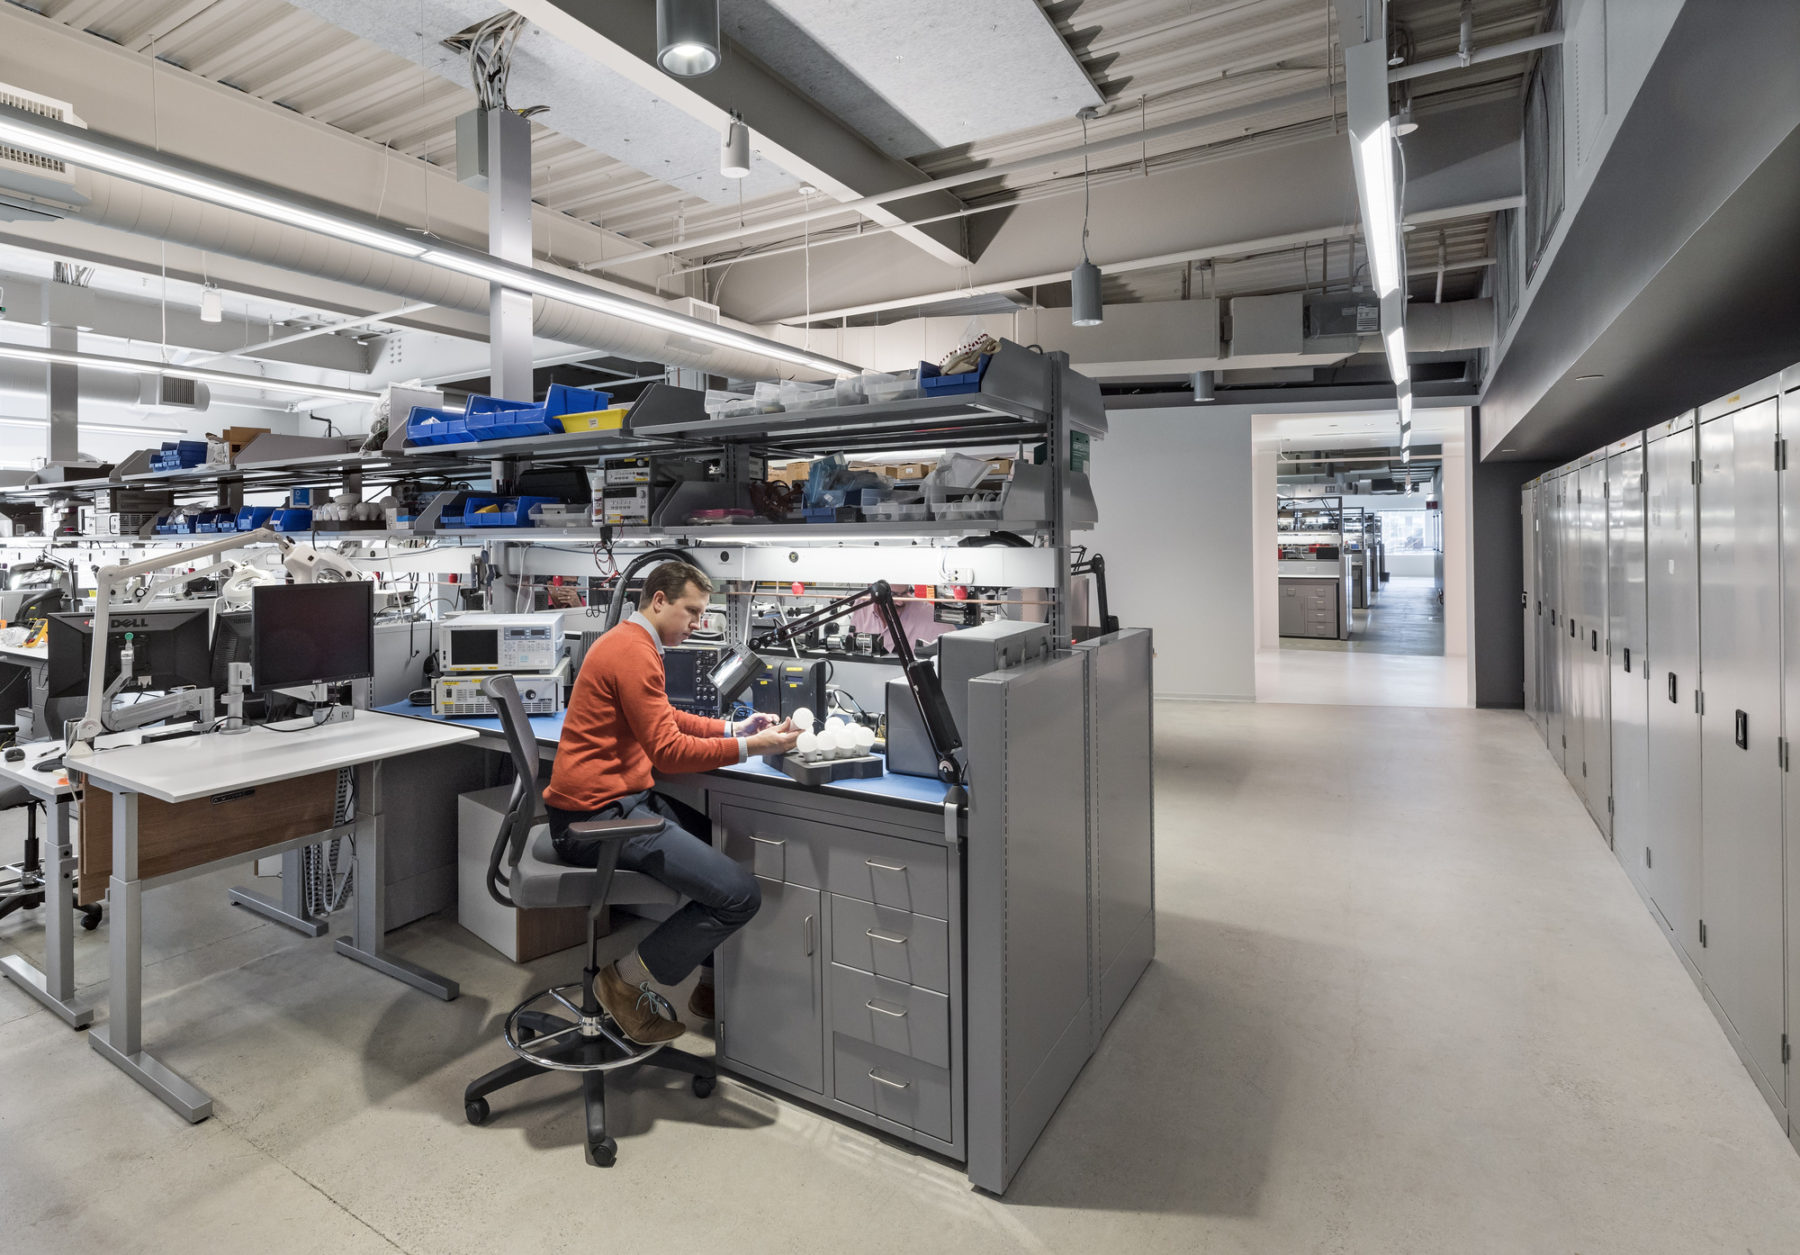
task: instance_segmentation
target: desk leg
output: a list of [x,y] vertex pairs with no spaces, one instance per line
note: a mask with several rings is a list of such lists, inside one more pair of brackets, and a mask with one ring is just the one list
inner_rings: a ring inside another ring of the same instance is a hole
[[227,892],[230,901],[306,936],[316,938],[328,931],[325,921],[308,913],[304,900],[302,863],[303,851],[297,849],[283,852],[281,873],[282,889],[280,902],[251,889],[234,887]]
[[191,1123],[204,1120],[212,1114],[212,1099],[142,1049],[141,884],[138,873],[138,794],[117,791],[113,796],[113,867],[110,881],[109,960],[109,1020],[89,1032],[90,1045]]
[[384,823],[380,795],[380,763],[371,763],[358,766],[356,804],[353,936],[336,940],[337,951],[376,970],[447,1002],[459,996],[458,982],[384,953],[385,911],[382,842]]
[[46,942],[45,968],[41,973],[19,956],[0,957],[0,974],[8,975],[72,1027],[80,1029],[93,1021],[94,1008],[80,1004],[74,997],[73,952],[73,898],[76,869],[69,838],[69,800],[65,797],[48,803],[53,825],[51,847],[43,864],[45,889],[44,914]]

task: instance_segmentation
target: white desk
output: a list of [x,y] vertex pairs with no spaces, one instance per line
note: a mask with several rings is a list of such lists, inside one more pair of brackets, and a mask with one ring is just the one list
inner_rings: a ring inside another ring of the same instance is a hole
[[0,644],[0,656],[6,659],[29,663],[44,663],[48,661],[48,648],[46,644],[29,648],[22,646],[11,646]]
[[[472,729],[363,711],[350,721],[285,734],[258,727],[241,734],[216,734],[97,752],[70,765],[113,792],[113,858],[109,894],[109,1019],[88,1034],[91,1046],[193,1123],[210,1116],[211,1098],[149,1054],[141,1042],[141,890],[196,875],[222,863],[242,861],[243,853],[146,881],[138,876],[138,806],[140,795],[175,804],[350,766],[357,769],[353,935],[336,941],[337,952],[447,1001],[458,995],[456,982],[383,953],[381,762],[386,759],[476,739]],[[330,834],[317,834],[265,847],[263,853],[296,849]]]
[[0,958],[0,974],[9,977],[75,1029],[91,1023],[94,1009],[74,999],[73,965],[74,887],[76,864],[70,841],[69,811],[73,792],[66,772],[36,772],[31,766],[42,759],[63,751],[60,742],[43,742],[22,747],[27,757],[17,763],[0,762],[0,786],[19,785],[44,802],[51,832],[42,859],[44,882],[43,914],[46,944],[45,968],[41,972],[16,954]]

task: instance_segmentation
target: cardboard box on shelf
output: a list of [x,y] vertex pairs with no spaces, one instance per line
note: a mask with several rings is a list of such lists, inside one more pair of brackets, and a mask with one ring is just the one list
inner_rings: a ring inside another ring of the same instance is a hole
[[810,472],[811,460],[802,459],[771,467],[768,473],[769,481],[793,483],[806,481]]
[[1009,477],[1012,473],[1014,461],[1011,457],[987,458],[988,467],[987,474],[990,476]]

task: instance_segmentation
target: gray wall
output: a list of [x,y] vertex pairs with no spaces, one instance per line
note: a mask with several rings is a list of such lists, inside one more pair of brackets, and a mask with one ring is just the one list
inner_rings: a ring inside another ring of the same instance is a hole
[[1249,700],[1255,698],[1255,653],[1253,620],[1251,439],[1249,414],[1188,407],[1110,412],[1111,434],[1095,444],[1090,470],[1101,519],[1098,528],[1075,537],[1106,557],[1111,606],[1123,626],[1153,629],[1157,696]]
[[[1525,482],[1555,467],[1553,462],[1475,462],[1473,469],[1473,584],[1475,653],[1475,705],[1479,707],[1523,708],[1523,621],[1520,597],[1524,589],[1522,520],[1519,494]],[[1480,448],[1481,413],[1478,409],[1473,420],[1473,446]]]

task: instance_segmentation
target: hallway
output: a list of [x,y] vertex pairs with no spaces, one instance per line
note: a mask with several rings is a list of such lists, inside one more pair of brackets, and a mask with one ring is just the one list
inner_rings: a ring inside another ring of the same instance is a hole
[[1393,575],[1374,597],[1368,610],[1352,610],[1350,640],[1281,637],[1281,648],[1325,652],[1373,653],[1412,656],[1442,656],[1445,651],[1444,609],[1435,580],[1429,576]]

